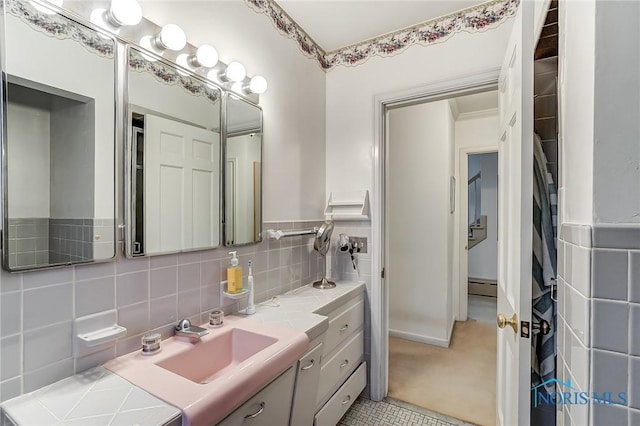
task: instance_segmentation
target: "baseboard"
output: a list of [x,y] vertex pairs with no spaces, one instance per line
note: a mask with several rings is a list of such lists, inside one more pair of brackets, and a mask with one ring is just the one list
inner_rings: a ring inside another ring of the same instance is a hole
[[[451,331],[449,333],[449,339],[440,339],[422,335],[395,330],[389,329],[389,334],[390,336],[412,341],[420,343],[423,343],[441,347],[448,348],[450,343]],[[453,330],[453,324],[452,327]]]

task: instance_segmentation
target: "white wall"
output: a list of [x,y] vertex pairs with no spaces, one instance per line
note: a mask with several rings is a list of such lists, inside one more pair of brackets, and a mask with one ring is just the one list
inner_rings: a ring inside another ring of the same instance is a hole
[[593,176],[593,203],[594,223],[640,223],[640,100],[640,27],[638,23],[640,19],[640,2],[603,2],[596,6],[596,36],[595,49],[596,53],[594,103],[593,113],[596,118],[593,131]]
[[594,99],[595,39],[595,2],[564,2],[560,9],[559,26],[562,30],[559,33],[559,98],[561,103],[560,126],[560,142],[562,167],[560,169],[562,186],[559,190],[559,201],[561,208],[561,223],[581,223],[588,224],[592,222],[593,202],[593,164],[594,158],[593,149],[594,131],[593,127]]
[[[487,238],[469,250],[468,261],[468,277],[497,280],[497,191],[498,157],[497,153],[489,153],[487,154],[478,154],[473,157],[478,164],[481,175],[481,215],[487,216]],[[473,176],[476,174],[471,172],[469,176]],[[470,155],[469,159],[471,164],[472,158]],[[497,126],[495,129],[497,136]]]
[[447,100],[394,109],[389,112],[388,170],[387,205],[389,257],[389,321],[391,333],[406,338],[447,346],[452,319],[451,314],[451,229],[452,216],[449,209],[449,178],[452,172],[453,132],[453,117]]
[[459,293],[467,291],[468,261],[460,256],[463,247],[467,244],[466,223],[467,219],[461,217],[466,200],[461,199],[461,194],[466,194],[468,177],[466,169],[461,170],[461,156],[468,152],[483,152],[498,151],[498,132],[499,118],[497,109],[473,113],[460,114],[455,123],[455,176],[457,176],[456,205],[462,207],[456,209],[454,223],[454,235],[458,236],[457,244],[454,248],[453,260],[454,264],[453,273],[453,282],[459,284],[453,295],[454,306],[458,306],[458,318],[464,318],[467,310],[467,300]]
[[325,75],[315,60],[305,57],[300,51],[295,42],[279,34],[267,16],[252,11],[244,2],[236,1],[209,2],[193,1],[169,2],[149,1],[142,4],[145,16],[159,25],[175,22],[184,29],[190,42],[195,45],[210,43],[216,47],[223,62],[238,60],[246,66],[249,75],[263,74],[269,85],[268,91],[260,97],[260,104],[264,111],[263,220],[267,221],[322,218],[325,200]]
[[50,214],[49,200],[50,164],[49,156],[50,152],[49,140],[50,136],[50,113],[46,110],[10,103],[7,109],[7,119],[10,124],[7,125],[7,153],[11,159],[8,163],[8,194],[9,209],[8,213],[10,218],[48,218]]

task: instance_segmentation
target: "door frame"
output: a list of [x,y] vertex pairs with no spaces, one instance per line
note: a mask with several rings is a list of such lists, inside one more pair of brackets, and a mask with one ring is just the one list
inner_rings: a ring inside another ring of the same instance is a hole
[[[386,397],[388,390],[388,334],[389,330],[388,289],[382,276],[388,257],[388,248],[385,243],[385,200],[386,176],[385,172],[387,152],[387,127],[386,120],[387,106],[417,103],[429,100],[445,99],[457,95],[497,89],[500,69],[492,67],[473,73],[438,81],[421,87],[385,93],[374,96],[374,137],[372,151],[373,182],[371,203],[372,207],[372,220],[371,224],[372,240],[372,269],[370,298],[371,326],[371,355],[370,397],[375,401],[379,401]],[[454,256],[453,273],[459,270]],[[454,244],[454,254],[458,251],[457,238]],[[454,318],[458,314],[454,304]],[[451,283],[456,282],[455,276]]]
[[[455,317],[456,321],[466,321],[468,316],[468,250],[466,249],[468,242],[468,235],[467,231],[468,223],[468,163],[469,155],[496,153],[500,156],[498,141],[498,129],[496,126],[496,141],[495,145],[488,145],[480,147],[468,147],[460,148],[456,154],[457,158],[458,171],[456,179],[458,179],[458,186],[457,190],[458,198],[456,203],[459,207],[454,214],[454,236],[456,240],[454,243],[454,257],[453,261],[454,267],[457,265],[458,275],[458,286],[454,285],[453,292],[453,301]],[[455,281],[456,274],[454,272],[453,277]]]

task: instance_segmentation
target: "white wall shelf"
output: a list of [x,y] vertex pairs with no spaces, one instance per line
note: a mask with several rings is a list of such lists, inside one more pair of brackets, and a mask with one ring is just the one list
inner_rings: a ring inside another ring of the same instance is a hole
[[363,190],[359,191],[331,192],[329,196],[324,214],[333,220],[370,220],[369,207],[369,197],[368,190]]

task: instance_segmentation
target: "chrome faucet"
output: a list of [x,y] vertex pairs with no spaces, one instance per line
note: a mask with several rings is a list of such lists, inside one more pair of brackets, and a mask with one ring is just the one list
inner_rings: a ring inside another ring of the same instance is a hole
[[201,327],[191,325],[190,321],[187,319],[182,319],[175,327],[175,335],[179,337],[186,337],[190,339],[195,341],[200,340],[200,338],[208,334],[210,332],[206,329]]

